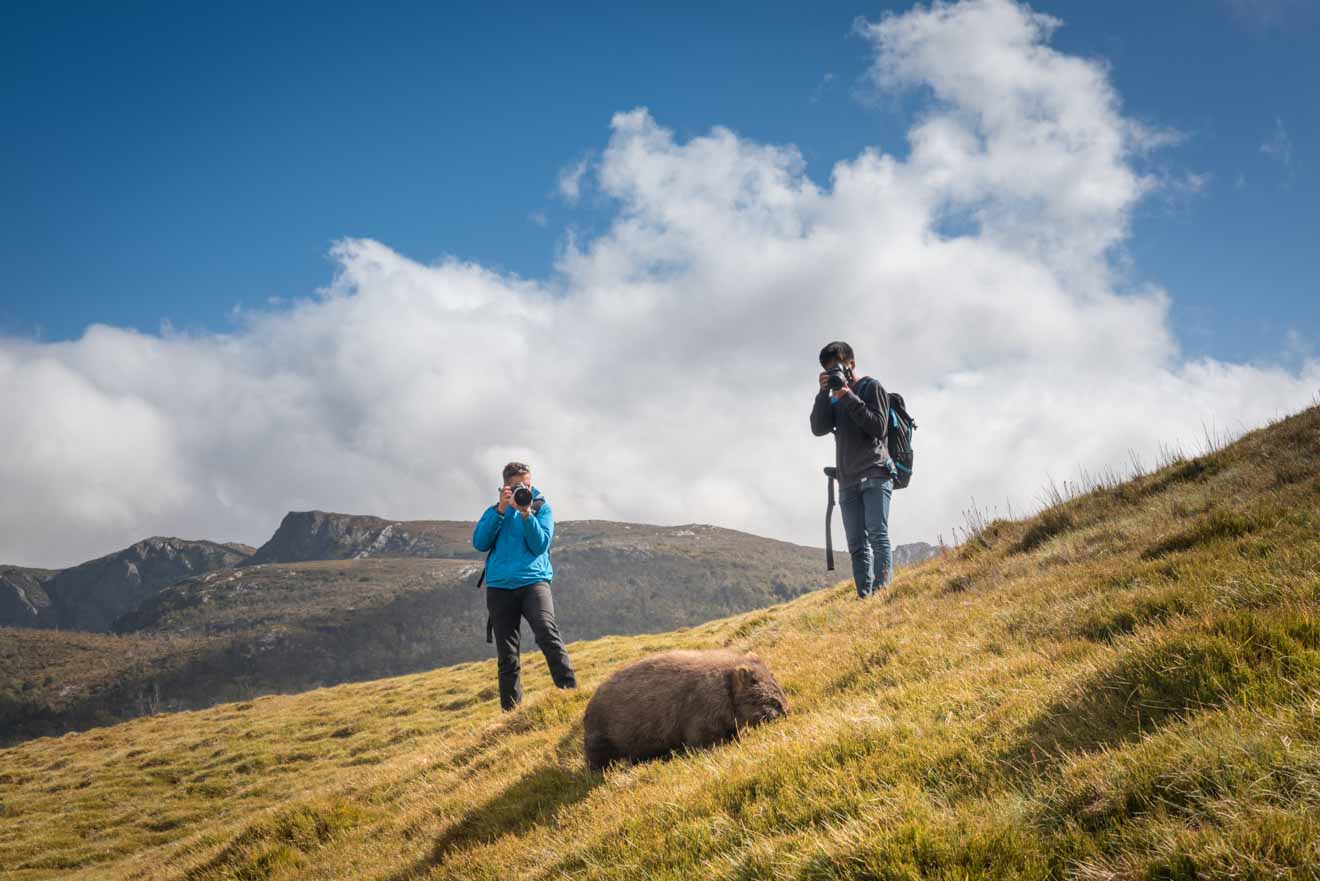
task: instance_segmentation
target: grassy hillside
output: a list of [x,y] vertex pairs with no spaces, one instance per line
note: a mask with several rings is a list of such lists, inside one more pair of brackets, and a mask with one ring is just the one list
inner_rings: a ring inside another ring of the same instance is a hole
[[198,666],[214,646],[216,641],[196,638],[121,636],[82,632],[0,627],[0,742],[30,734],[110,724],[128,716],[154,712],[161,708],[162,694],[171,694],[185,680],[193,679]]
[[[454,527],[444,522],[402,523],[313,512],[289,515],[269,549],[337,551],[341,558],[244,566],[207,572],[165,587],[116,620],[115,627],[132,641],[70,631],[25,633],[0,628],[0,745],[159,711],[200,708],[221,702],[412,672],[491,656],[485,640],[485,594],[474,586],[483,560],[470,546],[471,524],[465,525],[470,559],[453,559],[443,539]],[[567,639],[663,631],[770,605],[820,587],[826,581],[820,551],[711,526],[663,527],[595,521],[561,523],[553,556],[558,621]],[[384,555],[344,559],[362,551],[362,541]],[[300,531],[289,527],[315,520],[316,529]]]
[[[16,879],[545,879],[1144,878],[1315,878],[1320,848],[1320,410],[1312,409],[1214,454],[1069,501],[1028,522],[994,522],[953,553],[900,572],[889,595],[860,602],[843,583],[764,610],[661,635],[607,638],[570,645],[583,688],[555,692],[540,656],[526,656],[526,704],[506,717],[497,712],[493,661],[132,722],[0,751],[0,876]],[[615,666],[665,647],[722,645],[756,650],[778,674],[793,703],[791,716],[719,748],[593,775],[582,770],[580,716],[591,691]]]

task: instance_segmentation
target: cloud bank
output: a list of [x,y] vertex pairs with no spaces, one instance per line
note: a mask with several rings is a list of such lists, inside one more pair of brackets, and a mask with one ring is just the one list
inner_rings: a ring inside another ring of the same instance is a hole
[[560,517],[714,523],[790,540],[821,543],[824,465],[832,462],[832,443],[808,434],[820,345],[838,337],[854,344],[861,369],[904,394],[918,422],[916,479],[895,497],[891,523],[899,542],[946,535],[970,500],[1030,508],[1046,478],[1125,462],[1130,448],[1150,458],[1161,443],[1198,438],[1204,425],[1248,427],[1307,405],[1320,387],[1320,362],[1307,358],[1289,368],[1183,358],[1169,328],[1169,293],[1130,278],[1120,251],[1134,206],[1160,186],[1140,169],[1142,156],[1166,140],[1124,117],[1103,63],[1059,53],[1047,42],[1059,22],[1006,0],[968,0],[861,23],[876,89],[917,91],[924,103],[903,156],[873,148],[835,166],[826,188],[812,182],[795,147],[752,142],[722,127],[683,143],[643,108],[614,115],[609,142],[584,174],[617,206],[606,232],[586,242],[569,241],[549,282],[526,282],[456,259],[427,266],[370,240],[345,240],[334,249],[339,271],[325,292],[286,310],[248,314],[233,333],[147,335],[99,324],[72,342],[0,341],[0,562],[66,565],[154,533],[262,542],[286,510],[316,508],[407,518],[475,518],[492,497],[503,462],[528,460]]

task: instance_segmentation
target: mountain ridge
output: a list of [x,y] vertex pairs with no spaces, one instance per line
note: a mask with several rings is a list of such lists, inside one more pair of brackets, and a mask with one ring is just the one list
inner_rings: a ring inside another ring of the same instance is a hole
[[[258,548],[238,542],[222,542],[157,535],[144,538],[124,548],[64,569],[46,569],[0,564],[0,627],[37,627],[114,633],[114,620],[133,611],[160,590],[188,577],[213,571],[258,564],[385,557],[481,559],[470,543],[474,521],[396,520],[377,516],[311,510],[287,512],[271,538]],[[554,551],[591,533],[591,528],[661,530],[723,529],[707,524],[658,525],[599,520],[578,520],[560,522]],[[939,553],[939,548],[923,541],[894,546],[894,566],[909,565]],[[783,546],[806,547],[774,539],[763,539]]]
[[369,556],[475,557],[479,554],[471,545],[471,533],[475,524],[463,521],[423,520],[412,521],[392,520],[373,515],[360,515],[311,510],[288,512],[270,539],[253,553],[250,562],[254,564],[316,560],[346,559]]
[[[152,536],[125,549],[63,571],[0,569],[0,610],[8,594],[38,605],[25,619],[21,603],[11,602],[12,618],[33,623],[45,637],[0,628],[0,671],[17,689],[0,697],[0,742],[108,723],[140,713],[200,708],[214,703],[399,674],[485,658],[483,595],[474,588],[485,558],[470,545],[473,522],[401,520],[308,510],[288,513],[262,548]],[[665,631],[783,601],[824,584],[823,553],[816,549],[704,524],[665,526],[589,520],[559,522],[553,548],[556,605],[561,628],[571,639]],[[60,628],[71,623],[98,624],[96,631]],[[70,614],[70,597],[82,597],[87,606]],[[936,550],[922,544],[916,554]]]
[[28,570],[49,572],[37,585],[48,601],[25,618],[21,612],[7,614],[0,606],[0,625],[21,626],[106,632],[114,619],[163,587],[188,575],[236,565],[249,558],[240,545],[163,536],[153,536],[137,541],[125,548],[62,570]]
[[[470,547],[471,523],[448,521],[397,521],[365,515],[291,511],[264,550],[264,559],[324,555],[332,559],[250,562],[200,571],[163,586],[112,620],[108,634],[43,629],[47,640],[67,640],[68,645],[43,645],[41,637],[0,630],[14,650],[0,658],[0,671],[17,689],[0,697],[0,742],[100,725],[141,713],[193,709],[214,703],[407,673],[486,657],[484,596],[474,588],[485,557]],[[554,547],[556,605],[561,629],[570,639],[662,631],[781,602],[826,582],[822,551],[704,524],[657,526],[590,520],[558,523]]]

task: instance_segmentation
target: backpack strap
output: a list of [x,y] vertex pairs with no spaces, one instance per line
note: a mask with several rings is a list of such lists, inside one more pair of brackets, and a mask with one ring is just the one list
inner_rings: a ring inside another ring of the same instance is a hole
[[486,575],[486,571],[490,560],[494,553],[498,540],[499,532],[503,525],[502,514],[500,522],[496,529],[490,549],[488,551],[476,586],[479,590],[483,586]]
[[[499,530],[503,524],[502,518],[500,524],[497,529],[490,548],[487,553],[485,561],[477,583],[477,589],[481,589],[484,583],[489,562],[494,553],[499,534]],[[493,643],[493,620],[489,611],[486,626],[486,643]]]
[[885,422],[889,423],[893,416],[893,409],[890,404],[888,394],[881,383],[872,376],[865,376],[858,379],[854,389],[855,393],[866,402],[864,384],[873,383],[878,391],[879,401],[884,413]]

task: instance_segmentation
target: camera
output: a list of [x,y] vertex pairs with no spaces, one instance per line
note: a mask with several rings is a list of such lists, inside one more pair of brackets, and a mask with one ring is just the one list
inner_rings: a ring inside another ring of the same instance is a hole
[[531,504],[533,497],[531,490],[526,485],[520,485],[514,489],[513,498],[514,503],[519,507],[525,507]]
[[833,367],[829,368],[826,372],[828,376],[828,388],[832,391],[837,391],[847,386],[853,385],[853,376],[851,370],[845,365],[841,364],[837,364]]

